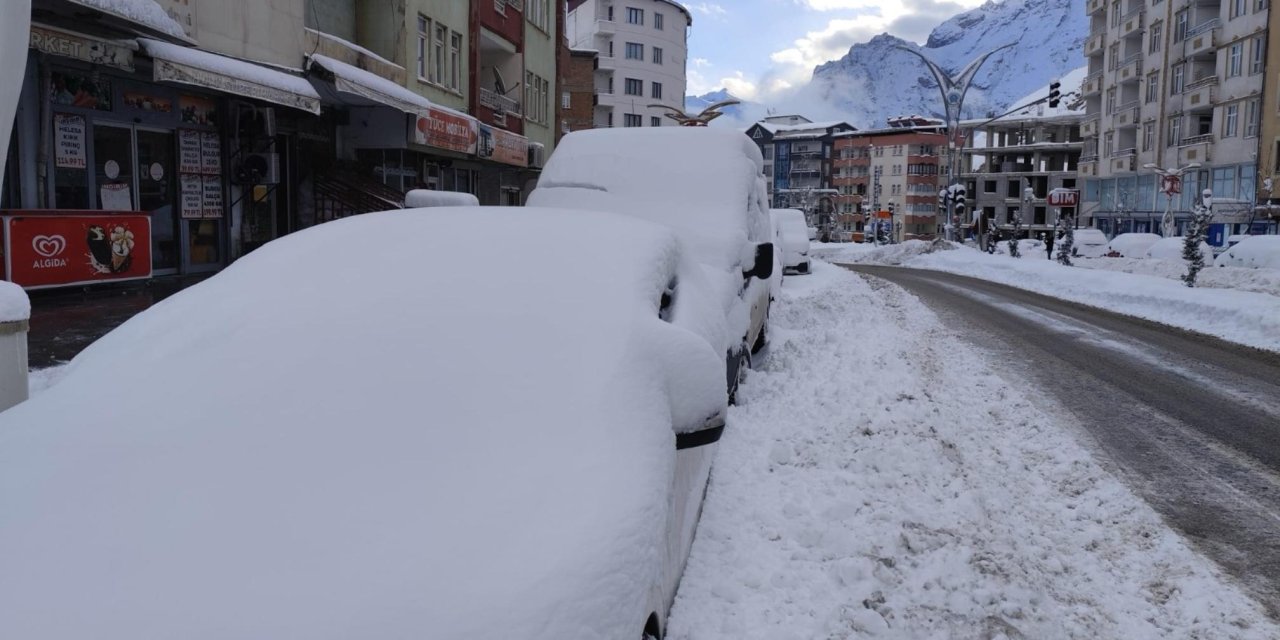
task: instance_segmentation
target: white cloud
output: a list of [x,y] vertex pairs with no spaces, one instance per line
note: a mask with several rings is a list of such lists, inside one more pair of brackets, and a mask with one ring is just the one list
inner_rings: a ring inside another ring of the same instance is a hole
[[727,15],[728,11],[719,4],[706,2],[700,2],[695,4],[691,3],[684,3],[686,7],[693,11],[700,13],[707,16],[716,17],[721,17]]
[[748,100],[754,100],[758,98],[758,90],[756,84],[746,79],[744,75],[741,71],[735,71],[733,76],[725,77],[720,80],[720,86],[724,87],[731,95]]
[[699,68],[710,66],[711,62],[705,58],[693,58],[689,61],[694,67]]

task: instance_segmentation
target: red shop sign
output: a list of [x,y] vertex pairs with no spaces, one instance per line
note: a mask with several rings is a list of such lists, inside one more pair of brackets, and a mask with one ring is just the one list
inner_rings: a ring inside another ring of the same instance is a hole
[[50,215],[24,216],[17,212],[5,217],[6,276],[10,281],[28,288],[35,288],[145,278],[151,277],[151,257],[150,216],[143,214]]
[[476,153],[477,132],[474,119],[435,108],[429,108],[426,116],[417,116],[413,137],[415,143],[465,153]]

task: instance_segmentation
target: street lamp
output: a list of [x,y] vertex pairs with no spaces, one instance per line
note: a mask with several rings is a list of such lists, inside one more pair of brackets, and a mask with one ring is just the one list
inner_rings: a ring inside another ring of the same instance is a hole
[[1162,219],[1162,233],[1164,237],[1173,237],[1175,230],[1172,209],[1172,199],[1175,194],[1181,193],[1181,177],[1187,171],[1201,167],[1199,162],[1192,162],[1180,168],[1161,168],[1153,163],[1144,163],[1143,168],[1150,169],[1162,177],[1162,191],[1167,195],[1167,205],[1165,213]]

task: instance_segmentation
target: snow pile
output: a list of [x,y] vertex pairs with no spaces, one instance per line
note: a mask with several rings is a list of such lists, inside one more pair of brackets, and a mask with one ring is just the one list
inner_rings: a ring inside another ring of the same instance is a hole
[[1159,235],[1152,233],[1124,233],[1116,236],[1108,243],[1107,254],[1117,253],[1120,257],[1143,257],[1150,247],[1162,239]]
[[381,76],[325,55],[312,53],[308,56],[309,64],[317,65],[333,74],[339,91],[347,91],[361,95],[366,91],[377,93],[376,97],[381,101],[409,113],[417,114],[434,106],[428,99],[396,83]]
[[810,241],[810,252],[811,256],[834,263],[847,263],[856,261],[859,256],[875,249],[875,245],[868,243],[827,243],[815,241]]
[[[1280,351],[1280,297],[1251,292],[1197,287],[1189,288],[1179,282],[1160,277],[1062,266],[1053,261],[1040,259],[1012,260],[1005,256],[993,256],[968,248],[924,255],[904,262],[905,266],[941,270],[985,279],[1092,306],[1206,334],[1258,348]],[[1105,264],[1109,257],[1086,261],[1090,264]],[[1201,272],[1204,276],[1219,270],[1212,269]]]
[[9,322],[27,320],[30,316],[30,301],[24,289],[20,286],[0,279],[0,322]]
[[[815,257],[842,264],[873,263],[898,265],[918,256],[953,249],[954,244],[941,240],[930,241],[918,240],[908,240],[902,243],[886,245],[834,245],[838,246],[865,247],[867,249],[850,249],[842,251],[814,251]],[[822,248],[829,245],[816,245]]]
[[75,3],[140,24],[161,33],[183,40],[188,40],[185,32],[181,25],[170,17],[160,5],[154,0],[73,0]]
[[28,389],[29,397],[34,397],[46,391],[60,380],[66,371],[67,365],[62,364],[49,367],[29,371],[28,378],[29,389]]
[[[681,287],[696,281],[696,270],[679,264],[678,242],[667,229],[617,216],[520,208],[443,209],[360,215],[287,235],[242,258],[217,275],[162,301],[97,341],[73,360],[58,383],[0,416],[0,639],[141,638],[500,638],[609,638],[634,636],[643,623],[648,585],[660,583],[676,444],[671,422],[724,411],[724,356],[680,328],[704,292],[675,295],[672,324],[659,319],[659,299],[677,269]],[[502,230],[486,239],[492,255],[477,261],[471,239],[476,228]],[[466,263],[467,278],[448,275]]]
[[[1183,254],[1186,238],[1182,237],[1162,238],[1150,246],[1144,254],[1145,258],[1172,261],[1181,261],[1185,272],[1186,263]],[[1211,262],[1214,255],[1213,248],[1205,242],[1201,241],[1200,249],[1206,260]]]
[[1280,269],[1280,236],[1271,236],[1248,236],[1224,252],[1215,263],[1220,266],[1228,266],[1254,268]]
[[763,371],[752,373],[740,392],[744,405],[732,408],[691,558],[673,612],[668,636],[671,640],[861,638],[1276,638],[1280,633],[1248,598],[1161,522],[1160,517],[1089,457],[1088,452],[944,327],[922,303],[892,287],[877,292],[863,279],[818,262],[812,278],[787,278],[783,300],[774,313],[774,339]]
[[[1234,289],[1280,296],[1280,269],[1255,269],[1239,267],[1218,267],[1202,270],[1198,275],[1197,288],[1211,288]],[[1179,253],[1177,259],[1165,260],[1154,258],[1104,258],[1093,260],[1081,260],[1074,262],[1074,266],[1092,269],[1156,276],[1176,280],[1186,273],[1186,264]]]
[[139,38],[138,43],[149,56],[197,68],[207,72],[232,77],[261,86],[287,91],[294,94],[319,100],[319,96],[314,87],[303,77],[237,59],[200,50],[144,38]]

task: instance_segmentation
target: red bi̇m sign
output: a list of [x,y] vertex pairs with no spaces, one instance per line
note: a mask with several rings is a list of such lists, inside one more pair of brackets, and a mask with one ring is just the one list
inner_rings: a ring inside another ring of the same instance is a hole
[[1050,206],[1059,207],[1078,207],[1079,195],[1079,190],[1057,188],[1050,191],[1047,198],[1047,202]]

